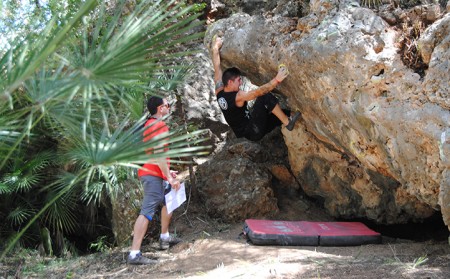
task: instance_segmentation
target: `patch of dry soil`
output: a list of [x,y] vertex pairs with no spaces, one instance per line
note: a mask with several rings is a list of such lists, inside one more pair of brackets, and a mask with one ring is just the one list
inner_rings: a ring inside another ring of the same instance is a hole
[[[51,259],[29,256],[19,261],[8,261],[0,265],[0,278],[182,278],[394,278],[450,278],[450,247],[447,241],[435,241],[419,242],[383,237],[383,244],[348,247],[315,247],[299,246],[295,247],[257,246],[249,244],[245,239],[238,237],[244,224],[225,224],[207,217],[201,209],[191,204],[188,210],[180,213],[176,211],[171,228],[186,241],[166,251],[159,251],[155,239],[146,239],[142,249],[144,256],[160,260],[158,264],[147,266],[127,266],[126,259],[129,247],[117,248],[111,251],[66,260]],[[284,200],[285,207],[272,219],[332,221],[320,208],[307,201],[292,201]]]

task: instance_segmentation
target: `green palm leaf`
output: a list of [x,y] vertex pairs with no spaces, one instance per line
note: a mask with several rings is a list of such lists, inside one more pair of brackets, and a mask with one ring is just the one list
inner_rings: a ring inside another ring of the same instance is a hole
[[[16,44],[11,49],[7,50],[0,59],[0,98],[3,102],[8,101],[10,110],[13,110],[13,94],[16,94],[23,82],[30,78],[34,73],[57,48],[67,35],[70,30],[77,25],[82,17],[95,7],[96,0],[87,0],[80,8],[80,10],[71,18],[66,21],[68,22],[59,28],[54,28],[55,22],[51,20],[40,36],[32,40],[30,36],[26,40]],[[13,150],[18,147],[20,143],[28,133],[35,123],[30,116],[25,131],[19,131],[22,136],[18,137],[10,151],[4,156],[0,162],[0,170],[12,154]],[[8,136],[16,134],[14,133],[9,133]]]
[[[50,204],[52,205],[44,211],[44,221],[49,224],[52,229],[56,231],[65,232],[69,233],[75,230],[77,226],[77,219],[75,214],[76,210],[77,202],[77,197],[74,193],[69,191],[63,195],[54,202]],[[57,197],[58,193],[49,192],[47,200],[49,203],[56,195]]]
[[0,182],[0,195],[4,195],[9,194],[14,191],[13,190],[12,187],[8,184],[4,182]]
[[[201,137],[189,143],[187,140],[206,132],[203,130],[196,131],[188,135],[183,135],[181,130],[175,130],[165,135],[155,137],[148,141],[143,141],[142,133],[136,131],[142,126],[142,121],[138,122],[133,126],[125,131],[125,128],[129,122],[126,118],[113,132],[104,129],[102,133],[98,133],[93,129],[91,133],[85,140],[80,134],[73,133],[68,140],[72,144],[65,147],[67,156],[66,161],[89,167],[107,167],[117,165],[136,167],[140,164],[153,159],[169,157],[176,155],[183,157],[195,154],[206,154],[209,147],[205,146],[192,147],[188,147],[188,143],[195,144],[205,141],[206,139]],[[166,152],[156,152],[164,148],[161,143],[163,141],[170,145],[171,149]],[[150,155],[145,152],[149,149],[153,149],[156,151]]]
[[34,214],[35,214],[34,210],[24,205],[21,205],[16,207],[8,214],[7,219],[15,226],[19,226],[23,224],[30,219],[30,217]]
[[80,8],[78,12],[72,18],[68,19],[66,24],[59,28],[54,28],[55,22],[50,21],[37,39],[33,44],[26,43],[26,40],[17,44],[3,55],[0,59],[0,86],[1,98],[11,100],[11,95],[25,80],[29,78],[56,49],[65,38],[68,32],[77,25],[82,17],[95,7],[96,0],[87,0]]
[[54,158],[54,154],[45,151],[43,152],[34,154],[34,156],[29,159],[23,160],[26,154],[18,154],[20,159],[12,161],[9,167],[12,171],[4,174],[0,179],[1,183],[8,187],[10,192],[27,192],[33,187],[40,184],[44,179],[46,175],[43,170],[48,167],[53,163]]
[[[56,231],[65,232],[76,230],[75,206],[80,200],[89,204],[99,202],[106,196],[114,198],[120,190],[120,173],[123,168],[139,168],[143,162],[169,157],[173,161],[181,161],[184,157],[207,154],[209,148],[201,145],[205,139],[202,131],[196,131],[187,135],[180,129],[144,142],[141,132],[136,132],[142,126],[145,116],[131,126],[130,110],[133,119],[142,114],[143,103],[146,95],[158,90],[171,90],[180,83],[185,66],[175,66],[185,55],[195,51],[180,51],[179,45],[200,38],[204,34],[188,32],[194,27],[202,23],[194,20],[199,16],[180,1],[141,1],[128,16],[124,16],[125,0],[120,1],[112,12],[103,4],[93,13],[88,14],[95,4],[95,0],[87,0],[76,14],[60,26],[56,26],[54,21],[50,21],[40,37],[30,36],[7,51],[0,59],[0,98],[5,101],[0,103],[0,168],[3,173],[0,177],[0,193],[11,194],[10,183],[14,182],[23,193],[30,193],[35,185],[43,185],[39,194],[47,198],[34,204],[37,214],[25,215],[14,212],[15,220],[28,222],[2,253],[2,258],[37,219],[48,224]],[[29,158],[47,148],[58,160],[48,158],[48,164],[39,165]],[[147,86],[165,74],[169,75],[164,86],[160,84],[152,88]],[[50,163],[58,164],[54,171],[59,177],[49,176],[44,172],[51,167]],[[171,146],[169,152],[164,152],[164,144]],[[41,145],[42,138],[48,140],[45,146]],[[147,154],[147,149],[153,149],[155,153]]]

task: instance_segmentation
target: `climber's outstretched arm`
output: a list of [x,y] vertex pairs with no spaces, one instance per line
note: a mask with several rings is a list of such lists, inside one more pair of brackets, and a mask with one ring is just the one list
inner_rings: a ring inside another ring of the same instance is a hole
[[269,82],[253,90],[247,92],[245,91],[239,90],[238,94],[236,95],[236,99],[235,101],[238,106],[243,106],[244,102],[254,100],[257,98],[270,92],[289,75],[288,71],[286,67],[280,67],[276,76],[276,77]]
[[212,59],[214,70],[214,76],[215,94],[217,95],[224,87],[224,85],[222,81],[222,70],[220,64],[220,49],[222,45],[222,40],[219,36],[214,36],[213,39],[212,55]]

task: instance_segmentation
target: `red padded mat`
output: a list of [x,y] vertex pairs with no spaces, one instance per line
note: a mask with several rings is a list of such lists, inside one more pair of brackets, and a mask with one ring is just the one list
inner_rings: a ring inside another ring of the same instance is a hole
[[245,222],[244,231],[252,243],[258,245],[288,245],[327,246],[337,246],[356,245],[381,243],[381,235],[365,226],[362,222],[325,222],[293,221],[263,220],[248,219]]

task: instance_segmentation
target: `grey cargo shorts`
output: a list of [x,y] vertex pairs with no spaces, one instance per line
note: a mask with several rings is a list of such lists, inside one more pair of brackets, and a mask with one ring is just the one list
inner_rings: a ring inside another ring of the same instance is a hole
[[169,193],[171,189],[170,184],[166,181],[159,177],[147,175],[140,177],[143,187],[144,192],[144,196],[141,208],[140,214],[144,216],[151,221],[154,215],[160,206],[165,206],[165,194]]

